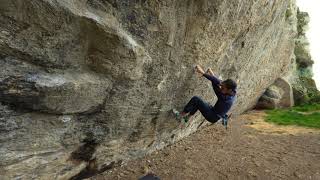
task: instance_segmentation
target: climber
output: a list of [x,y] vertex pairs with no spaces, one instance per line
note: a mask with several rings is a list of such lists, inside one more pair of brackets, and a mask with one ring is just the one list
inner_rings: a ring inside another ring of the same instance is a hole
[[222,117],[222,122],[226,128],[228,116],[227,113],[230,109],[235,100],[236,94],[236,90],[237,86],[236,82],[231,79],[229,79],[222,81],[215,77],[213,71],[209,68],[206,73],[198,64],[195,68],[196,72],[200,74],[206,78],[211,81],[213,89],[218,99],[215,105],[212,106],[202,100],[200,97],[196,96],[192,97],[191,99],[184,108],[182,112],[176,111],[178,110],[173,110],[177,118],[188,122],[191,117],[199,110],[206,120],[212,123],[217,122]]

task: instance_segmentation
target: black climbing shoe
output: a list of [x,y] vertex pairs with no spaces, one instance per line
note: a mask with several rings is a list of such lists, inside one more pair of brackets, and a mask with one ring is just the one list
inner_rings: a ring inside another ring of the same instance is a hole
[[183,122],[187,123],[189,121],[192,115],[187,115],[181,118],[185,121]]

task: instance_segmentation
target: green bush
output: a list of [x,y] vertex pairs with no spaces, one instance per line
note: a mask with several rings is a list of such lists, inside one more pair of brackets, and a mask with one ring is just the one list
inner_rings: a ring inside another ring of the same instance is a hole
[[298,75],[302,78],[308,78],[312,79],[313,75],[312,69],[310,68],[305,68],[299,67],[298,70],[299,75],[298,73]]
[[320,104],[320,93],[316,93],[318,94],[312,94],[309,101],[310,104]]

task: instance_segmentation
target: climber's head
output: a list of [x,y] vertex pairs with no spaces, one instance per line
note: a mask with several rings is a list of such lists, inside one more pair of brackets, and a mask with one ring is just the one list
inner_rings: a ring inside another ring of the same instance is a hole
[[221,92],[224,94],[234,95],[236,92],[237,85],[235,81],[231,79],[226,79],[228,80],[223,81],[220,86]]

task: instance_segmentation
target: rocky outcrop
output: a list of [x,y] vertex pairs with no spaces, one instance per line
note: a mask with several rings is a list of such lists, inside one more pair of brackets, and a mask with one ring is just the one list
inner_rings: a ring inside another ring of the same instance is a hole
[[295,47],[294,53],[296,57],[296,61],[295,65],[292,70],[293,71],[291,79],[291,83],[293,87],[294,99],[296,104],[299,105],[312,102],[312,98],[313,99],[318,96],[320,97],[320,93],[317,89],[315,82],[312,78],[313,77],[312,66],[314,62],[311,57],[309,50],[309,43],[305,34],[308,28],[309,18],[308,14],[306,12],[302,12],[298,10],[297,13],[297,21],[298,19],[297,28],[298,33],[296,38]]
[[253,107],[266,88],[288,71],[294,48],[295,24],[289,19],[296,14],[287,13],[293,3],[287,0],[269,1],[230,1],[214,0],[163,1],[67,0],[0,0],[0,62],[2,67],[0,71],[0,168],[0,176],[9,179],[67,179],[90,170],[98,171],[110,168],[113,164],[142,156],[176,141],[196,131],[202,119],[198,115],[187,128],[180,129],[169,113],[172,108],[181,108],[194,95],[200,95],[208,101],[215,100],[209,83],[194,75],[193,68],[195,63],[211,68],[222,78],[235,78],[239,85],[237,101],[232,111],[237,114]]
[[[270,86],[260,98],[256,106],[257,109],[271,109],[289,107],[293,105],[302,105],[308,103],[320,103],[320,93],[316,86],[315,82],[313,79],[312,65],[314,63],[311,57],[309,50],[309,43],[305,34],[308,28],[309,18],[308,14],[306,12],[302,12],[294,6],[290,7],[286,13],[292,23],[296,24],[297,35],[295,38],[294,56],[290,64],[290,69],[287,74],[284,74],[282,78],[287,83],[291,90],[286,91],[284,95],[288,97],[292,95],[294,103],[292,103],[290,98],[287,98],[286,103],[288,105],[280,105],[281,101],[279,98],[283,95],[280,95],[278,87],[274,86],[277,82]],[[291,12],[296,12],[296,15],[295,15]]]
[[264,93],[260,98],[256,106],[257,109],[271,109],[282,108],[291,107],[294,105],[293,92],[292,88],[289,82],[283,78],[279,78],[275,81],[276,82],[269,87],[268,87]]

